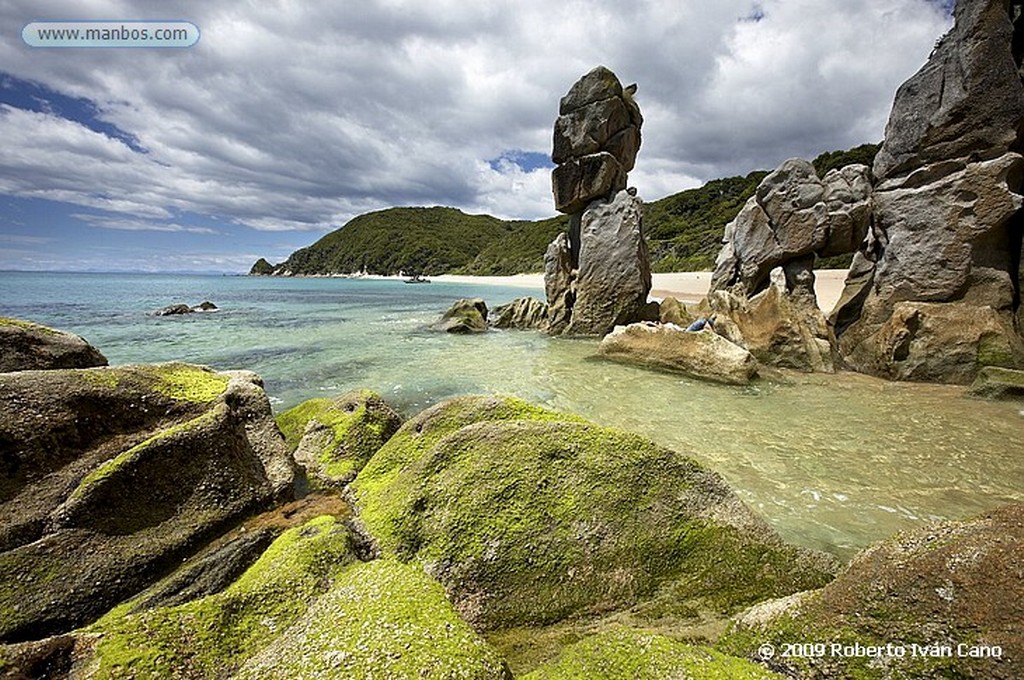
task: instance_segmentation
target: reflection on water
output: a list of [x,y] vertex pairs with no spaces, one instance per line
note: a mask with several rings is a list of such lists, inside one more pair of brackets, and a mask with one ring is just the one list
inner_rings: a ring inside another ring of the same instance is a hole
[[[714,385],[591,359],[595,342],[554,339],[525,332],[493,332],[483,336],[454,337],[422,330],[456,297],[484,296],[492,306],[523,294],[522,290],[449,284],[407,286],[394,282],[299,279],[0,274],[0,284],[9,294],[0,304],[0,314],[28,318],[83,334],[116,363],[177,359],[260,372],[277,409],[362,386],[377,390],[407,416],[449,396],[470,393],[509,393],[549,407],[578,413],[599,423],[638,432],[685,455],[693,456],[723,474],[750,505],[771,521],[788,540],[846,555],[867,544],[930,520],[966,517],[1012,501],[1024,501],[1024,422],[1019,405],[989,403],[964,397],[963,388],[889,383],[857,375],[817,376],[794,375],[785,383],[763,382],[747,388]],[[178,301],[195,302],[211,298],[223,311],[180,318],[149,318],[144,312]]]

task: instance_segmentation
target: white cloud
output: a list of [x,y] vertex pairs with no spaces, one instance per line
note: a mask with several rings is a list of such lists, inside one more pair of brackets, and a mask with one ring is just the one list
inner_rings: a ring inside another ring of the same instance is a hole
[[[0,20],[9,27],[40,19],[181,17],[202,28],[201,43],[189,50],[33,50],[11,39],[0,43],[0,63],[11,75],[94,101],[104,120],[133,136],[148,153],[137,153],[122,142],[51,114],[4,109],[0,119],[0,193],[55,199],[123,215],[127,221],[172,220],[181,210],[216,216],[260,230],[327,230],[362,212],[392,205],[449,205],[511,217],[537,217],[553,214],[547,170],[524,171],[513,163],[486,163],[512,149],[548,153],[558,100],[576,78],[600,62],[610,66],[626,83],[637,81],[645,120],[643,148],[631,181],[648,201],[716,177],[770,167],[784,158],[880,140],[894,89],[920,66],[948,21],[941,7],[925,0],[717,0],[651,0],[627,5],[609,0],[500,0],[489,3],[397,0],[333,3],[166,2],[13,0],[0,5]],[[764,12],[760,21],[742,21],[758,7]]]

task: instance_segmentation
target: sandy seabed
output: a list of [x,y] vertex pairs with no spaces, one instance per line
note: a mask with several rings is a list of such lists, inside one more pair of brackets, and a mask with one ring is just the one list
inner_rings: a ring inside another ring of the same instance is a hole
[[[658,299],[671,296],[684,302],[697,303],[707,294],[710,286],[711,272],[679,272],[675,273],[653,273],[651,297]],[[430,277],[433,281],[455,283],[490,284],[544,291],[543,273],[503,276],[478,276],[444,275]],[[820,307],[827,312],[832,309],[841,296],[847,272],[846,270],[816,270],[815,289]]]

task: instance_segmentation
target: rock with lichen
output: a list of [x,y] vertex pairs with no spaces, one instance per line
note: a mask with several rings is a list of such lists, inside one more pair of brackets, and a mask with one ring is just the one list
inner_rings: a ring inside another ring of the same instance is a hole
[[350,482],[378,449],[391,437],[401,424],[401,418],[379,395],[369,390],[356,390],[332,399],[322,398],[306,401],[278,415],[276,419],[296,462],[306,470],[307,475],[319,485],[336,486]]
[[430,330],[458,334],[470,334],[486,332],[488,328],[487,322],[488,314],[488,309],[484,300],[479,298],[465,298],[457,301],[434,323],[430,326]]
[[686,604],[727,611],[762,599],[820,585],[829,580],[833,562],[821,555],[790,546],[742,503],[719,476],[690,459],[635,436],[509,398],[465,397],[442,403],[409,420],[371,460],[350,486],[359,517],[385,556],[421,566],[445,586],[458,612],[480,630],[549,623],[571,616],[632,607],[644,601],[664,600],[663,611]]
[[359,561],[356,541],[346,525],[332,516],[320,516],[282,533],[253,565],[223,591],[180,604],[135,611],[121,607],[89,627],[54,640],[53,644],[32,643],[1,648],[0,671],[15,672],[49,666],[60,670],[48,677],[120,677],[153,678],[231,677],[241,678],[384,677],[457,677],[500,680],[511,678],[502,660],[451,608],[441,587],[417,567],[389,560]]
[[574,680],[581,677],[590,680],[618,680],[624,678],[635,680],[663,680],[667,678],[718,678],[734,680],[782,680],[783,676],[778,675],[748,660],[730,656],[709,648],[691,645],[657,634],[619,626],[611,630],[588,637],[564,649],[557,658],[522,676],[523,680]]
[[249,372],[218,373],[203,367],[176,363],[69,370],[28,371],[0,375],[0,441],[4,442],[0,480],[0,632],[0,640],[13,641],[45,637],[89,622],[145,587],[235,519],[292,495],[293,468],[258,376]]
[[54,329],[28,321],[0,317],[0,373],[25,370],[41,370],[71,368],[87,368],[107,365],[107,360],[102,353],[78,335]]
[[[1024,631],[1017,622],[1024,621],[1024,581],[1020,577],[1020,566],[1024,560],[1024,506],[1017,503],[966,521],[945,522],[900,534],[862,551],[832,583],[819,590],[759,605],[741,615],[716,647],[728,653],[766,661],[770,667],[792,677],[808,678],[867,677],[916,678],[969,678],[1012,679],[1024,677]],[[782,651],[788,643],[822,643],[830,653],[790,655],[764,659],[758,648],[767,643]],[[903,648],[905,655],[843,652],[856,646],[887,649],[887,644]]]

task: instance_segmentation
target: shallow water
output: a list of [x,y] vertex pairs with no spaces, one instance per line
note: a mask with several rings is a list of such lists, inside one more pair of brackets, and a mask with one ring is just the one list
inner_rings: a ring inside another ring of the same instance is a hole
[[[436,283],[412,286],[392,281],[181,276],[0,273],[0,314],[29,319],[82,334],[116,363],[185,360],[224,369],[245,368],[261,373],[277,410],[309,398],[335,394],[358,386],[376,389],[407,416],[448,396],[471,393],[503,393],[582,415],[599,423],[631,430],[700,460],[722,473],[752,507],[768,518],[788,540],[848,557],[861,546],[930,520],[960,518],[1024,498],[1024,418],[1019,405],[986,402],[965,397],[963,388],[889,383],[853,374],[794,376],[787,383],[763,382],[748,388],[720,386],[591,359],[596,342],[553,339],[529,332],[494,332],[482,336],[454,337],[422,330],[457,297],[481,296],[493,306],[529,292],[520,289]],[[174,302],[196,303],[212,299],[222,311],[178,317],[151,317],[145,313]]]

